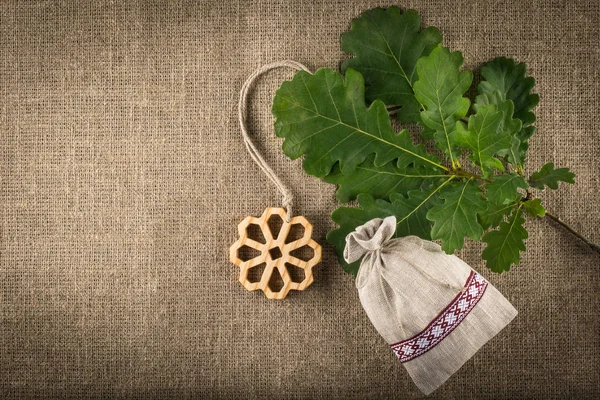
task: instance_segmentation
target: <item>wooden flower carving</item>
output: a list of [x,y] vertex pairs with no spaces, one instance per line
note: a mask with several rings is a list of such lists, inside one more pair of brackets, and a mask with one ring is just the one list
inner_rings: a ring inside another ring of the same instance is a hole
[[[239,281],[248,291],[262,290],[268,299],[284,299],[290,290],[305,290],[313,281],[312,269],[321,259],[321,246],[311,238],[312,234],[312,225],[302,216],[296,216],[286,223],[286,211],[282,208],[267,208],[260,218],[248,216],[238,225],[239,239],[230,247],[230,261],[240,267]],[[269,225],[269,220],[274,217],[281,219],[282,224],[279,232],[273,232]],[[249,237],[249,230],[252,226],[262,232],[263,240],[256,240]],[[278,290],[274,290],[272,283],[273,276],[279,274],[284,285]],[[298,250],[308,249],[312,249],[312,257],[304,260],[296,254]],[[294,230],[304,230],[300,238],[291,239],[290,233]],[[253,252],[255,256],[245,257],[241,254],[243,249]],[[253,274],[264,267],[263,272],[253,279],[250,275],[257,276]],[[304,278],[297,278],[298,271]]]

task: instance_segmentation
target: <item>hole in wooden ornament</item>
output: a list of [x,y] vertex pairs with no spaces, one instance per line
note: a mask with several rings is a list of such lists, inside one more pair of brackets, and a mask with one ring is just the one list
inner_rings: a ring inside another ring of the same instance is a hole
[[290,243],[296,240],[303,238],[305,233],[305,229],[303,225],[297,223],[290,226],[290,230],[287,237],[286,236],[285,244]]
[[282,257],[282,253],[279,247],[275,247],[269,250],[270,257],[271,255],[272,260],[275,260]]
[[314,256],[314,250],[310,247],[306,245],[294,250],[293,250],[289,253],[290,255],[299,259],[303,261],[307,261],[311,260]]
[[273,239],[277,239],[278,236],[284,221],[283,220],[279,215],[275,214],[270,216],[267,222],[268,225],[273,238]]
[[251,283],[255,283],[260,281],[262,278],[263,273],[266,266],[266,263],[262,263],[258,265],[253,267],[248,270],[247,280]]
[[292,281],[293,282],[297,283],[301,283],[305,278],[305,271],[301,268],[289,263],[285,263],[286,268],[290,277]]
[[265,244],[266,240],[262,231],[259,225],[255,224],[249,224],[246,229],[247,234],[248,238],[256,241],[260,243]]
[[268,284],[269,288],[274,292],[278,292],[283,288],[284,284],[283,280],[277,268],[274,268]]
[[244,245],[239,248],[238,247],[237,254],[239,259],[243,261],[247,261],[259,256],[262,253],[258,250],[250,247],[246,245]]

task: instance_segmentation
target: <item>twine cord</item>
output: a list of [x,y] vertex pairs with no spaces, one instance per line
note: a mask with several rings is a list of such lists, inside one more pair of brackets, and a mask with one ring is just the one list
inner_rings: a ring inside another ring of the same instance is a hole
[[287,210],[287,222],[290,221],[293,215],[292,209],[293,205],[293,196],[291,191],[279,178],[259,152],[248,134],[246,123],[248,98],[249,90],[256,79],[267,71],[281,67],[288,67],[297,70],[302,70],[311,73],[307,67],[300,63],[288,60],[270,63],[262,66],[250,75],[241,88],[239,101],[238,105],[239,119],[240,126],[245,145],[251,157],[254,161],[276,186],[283,197],[282,202],[283,207]]

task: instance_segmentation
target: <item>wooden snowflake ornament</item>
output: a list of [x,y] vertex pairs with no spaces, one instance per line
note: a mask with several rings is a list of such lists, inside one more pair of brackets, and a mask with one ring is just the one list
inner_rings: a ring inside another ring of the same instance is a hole
[[[305,290],[313,281],[312,268],[321,261],[321,246],[311,238],[312,234],[312,226],[304,216],[296,216],[286,222],[287,213],[284,208],[274,208],[268,207],[259,219],[249,215],[238,225],[239,239],[230,247],[230,261],[240,267],[239,282],[249,291],[262,290],[268,299],[284,299],[290,290]],[[268,221],[273,217],[280,218],[282,222],[279,232],[273,232]],[[284,283],[280,290],[274,290],[270,283],[273,276],[278,274]],[[312,249],[312,256],[307,260],[303,260],[296,255],[297,251],[308,248]],[[248,230],[253,227],[260,230],[264,240],[250,238]],[[303,235],[297,239],[290,239],[291,230],[303,229]],[[244,248],[258,255],[245,259],[239,252]],[[252,279],[249,274],[263,267],[264,269],[258,278]],[[299,279],[291,274],[292,270],[303,273],[303,279]]]

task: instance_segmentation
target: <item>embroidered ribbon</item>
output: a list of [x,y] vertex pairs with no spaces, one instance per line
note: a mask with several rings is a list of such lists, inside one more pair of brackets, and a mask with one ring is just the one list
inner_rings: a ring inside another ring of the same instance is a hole
[[454,330],[465,318],[476,305],[485,293],[488,283],[481,275],[474,271],[472,271],[465,284],[465,290],[457,295],[455,299],[420,333],[406,340],[392,344],[391,347],[394,352],[401,362],[407,362],[425,353],[430,350],[438,344]]

